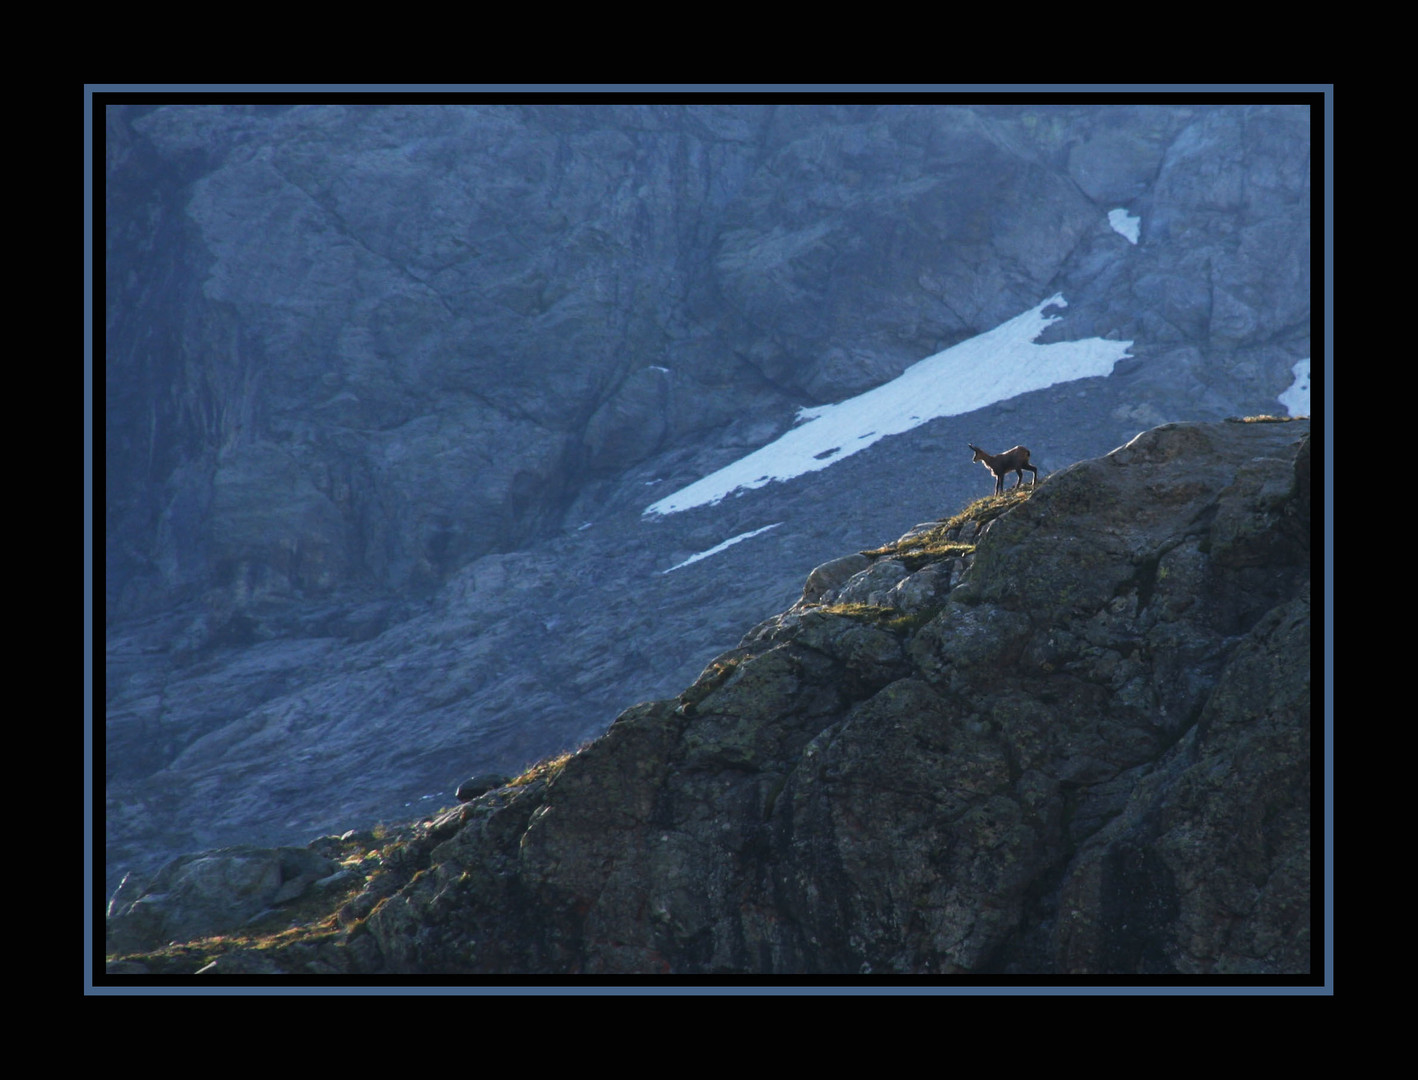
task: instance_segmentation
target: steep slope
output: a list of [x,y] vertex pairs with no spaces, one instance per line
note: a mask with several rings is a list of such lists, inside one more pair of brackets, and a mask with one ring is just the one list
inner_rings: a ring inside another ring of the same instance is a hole
[[[1280,975],[1310,970],[1309,421],[1163,425],[1105,456],[1060,470],[1037,489],[985,501],[963,520],[919,526],[898,543],[818,567],[796,605],[752,630],[678,698],[633,706],[591,745],[385,841],[326,838],[310,846],[348,864],[338,913],[278,940],[199,943],[118,963],[114,970],[240,971],[601,974],[1002,973]],[[136,883],[112,907],[111,940],[136,949],[134,909],[147,918],[173,902],[165,882],[144,912]]]

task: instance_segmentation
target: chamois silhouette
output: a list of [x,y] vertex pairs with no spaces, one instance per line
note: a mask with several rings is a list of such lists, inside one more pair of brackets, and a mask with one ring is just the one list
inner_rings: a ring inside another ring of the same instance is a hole
[[972,444],[966,444],[975,453],[972,462],[982,462],[995,477],[995,494],[1002,494],[1004,487],[1004,478],[1011,471],[1015,472],[1018,478],[1015,488],[1023,485],[1023,472],[1027,469],[1031,474],[1031,487],[1037,483],[1037,468],[1030,464],[1030,451],[1022,446],[1016,446],[998,455],[993,455]]

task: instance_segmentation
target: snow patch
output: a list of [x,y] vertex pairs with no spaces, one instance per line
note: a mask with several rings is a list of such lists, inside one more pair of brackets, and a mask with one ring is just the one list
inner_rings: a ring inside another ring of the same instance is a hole
[[709,557],[722,551],[735,544],[777,527],[784,523],[778,522],[731,538],[710,549],[696,554],[676,565],[661,572],[665,574]]
[[1131,215],[1124,209],[1119,208],[1110,211],[1108,215],[1109,224],[1117,232],[1134,245],[1138,244],[1139,237],[1140,217]]
[[1278,399],[1287,409],[1290,416],[1299,416],[1310,415],[1310,358],[1306,358],[1294,364],[1292,368],[1294,379],[1290,387],[1278,395]]
[[643,514],[664,515],[718,502],[728,495],[829,467],[867,448],[883,437],[899,434],[938,417],[964,414],[1021,394],[1077,379],[1110,375],[1115,363],[1126,357],[1133,341],[1112,341],[1099,338],[1035,345],[1038,335],[1063,316],[1043,315],[1045,308],[1067,306],[1061,294],[987,332],[913,364],[896,379],[843,402],[798,410],[798,425],[768,445],[650,505]]

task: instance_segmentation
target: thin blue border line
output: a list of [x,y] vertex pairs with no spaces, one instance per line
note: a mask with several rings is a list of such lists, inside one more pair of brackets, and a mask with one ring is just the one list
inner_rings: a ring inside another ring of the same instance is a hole
[[[1022,995],[1302,995],[1333,994],[1333,439],[1333,103],[1333,84],[660,84],[183,84],[85,84],[85,403],[85,738],[85,993],[98,995],[191,994],[312,994],[627,995],[943,995],[1015,996]],[[907,93],[1030,92],[1051,93],[1322,93],[1324,116],[1324,382],[1323,421],[1324,475],[1324,673],[1325,982],[1323,987],[1240,987],[1221,985],[1165,987],[1090,986],[950,987],[874,987],[863,985],[782,987],[730,986],[634,988],[611,986],[563,987],[427,987],[381,986],[239,987],[93,986],[93,718],[92,693],[93,591],[92,506],[94,453],[92,439],[92,296],[93,94],[100,92],[182,92],[365,93],[458,92],[616,92]]]
[[86,990],[91,989],[92,967],[94,892],[94,822],[93,669],[93,413],[93,339],[92,322],[93,300],[93,223],[92,219],[93,165],[92,95],[86,88],[84,138],[84,406],[84,781],[85,969]]
[[1333,89],[1326,87],[1324,104],[1325,126],[1323,169],[1325,184],[1323,225],[1324,245],[1323,301],[1324,319],[1324,384],[1323,389],[1324,509],[1324,774],[1325,780],[1324,819],[1325,851],[1324,875],[1325,917],[1325,987],[1332,992],[1334,975],[1333,950],[1333,879],[1334,705],[1333,696],[1334,674],[1333,582],[1334,578],[1333,437],[1333,377],[1334,373],[1333,304]]
[[287,94],[348,93],[385,94],[414,93],[593,93],[814,93],[877,94],[894,93],[965,94],[975,92],[1073,94],[1174,94],[1179,93],[1256,95],[1286,93],[1322,93],[1332,96],[1333,84],[1298,83],[1294,84],[1147,84],[1125,83],[1103,84],[895,84],[731,83],[709,84],[642,83],[335,84],[249,84],[134,83],[128,84],[85,84],[86,94],[101,93],[283,93]]

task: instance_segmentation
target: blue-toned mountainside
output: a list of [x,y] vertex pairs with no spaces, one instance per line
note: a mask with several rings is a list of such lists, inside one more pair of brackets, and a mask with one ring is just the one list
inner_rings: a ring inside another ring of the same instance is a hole
[[1038,487],[983,500],[956,518],[922,524],[894,543],[818,566],[793,606],[752,628],[678,696],[628,707],[600,739],[516,777],[490,778],[483,793],[401,829],[356,829],[289,849],[225,848],[178,859],[151,879],[129,878],[112,901],[108,925],[111,974],[493,975],[1300,975],[1310,971],[1310,421],[1296,420],[1162,425],[1108,455],[1059,470]]
[[[451,802],[456,783],[480,771],[508,773],[602,734],[628,703],[670,699],[753,625],[798,597],[805,569],[892,540],[913,523],[941,518],[992,488],[965,445],[1030,447],[1043,475],[1108,452],[1157,424],[1286,411],[1278,399],[1309,355],[1310,114],[1305,106],[613,105],[497,104],[434,106],[111,105],[105,112],[105,816],[108,890],[128,871],[145,877],[177,854],[230,845],[294,845],[362,823],[403,822]],[[823,470],[678,513],[645,516],[647,507],[787,433],[799,413],[882,387],[921,359],[980,337],[1057,295],[1065,300],[1039,344],[1104,339],[1123,355],[1110,368],[920,425]],[[752,537],[691,564],[689,558],[750,532]]]

